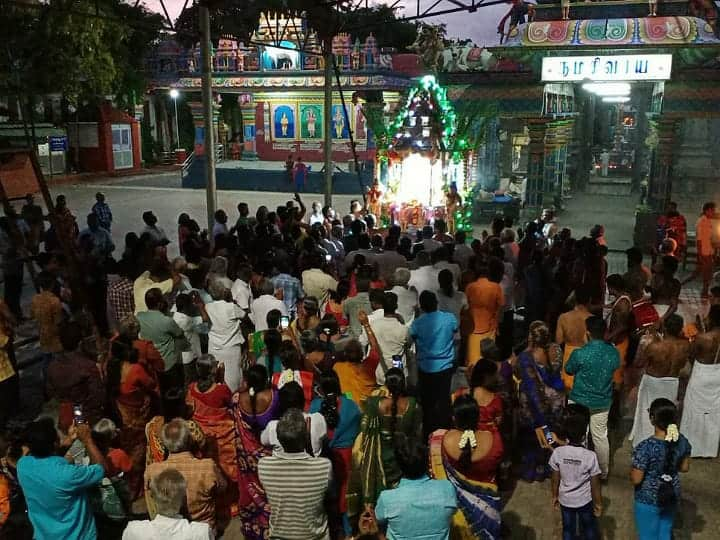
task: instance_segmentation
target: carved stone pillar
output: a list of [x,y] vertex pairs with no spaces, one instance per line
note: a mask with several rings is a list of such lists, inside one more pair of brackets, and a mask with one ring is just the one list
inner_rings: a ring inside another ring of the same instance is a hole
[[672,191],[671,171],[675,149],[678,120],[674,118],[662,117],[657,122],[657,128],[658,144],[655,152],[655,156],[650,179],[648,192],[649,203],[651,207],[657,210],[663,209],[670,198]]
[[548,121],[543,118],[534,118],[527,121],[529,139],[526,196],[526,206],[528,212],[533,211],[537,213],[543,206],[543,198],[545,174],[545,140],[547,131]]

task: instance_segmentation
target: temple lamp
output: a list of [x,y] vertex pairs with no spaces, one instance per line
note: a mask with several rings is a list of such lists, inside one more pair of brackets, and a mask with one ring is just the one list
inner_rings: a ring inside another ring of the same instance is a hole
[[180,147],[179,135],[178,116],[177,104],[177,100],[180,94],[178,90],[173,88],[169,92],[170,97],[173,99],[174,104],[174,108],[176,140],[176,148]]

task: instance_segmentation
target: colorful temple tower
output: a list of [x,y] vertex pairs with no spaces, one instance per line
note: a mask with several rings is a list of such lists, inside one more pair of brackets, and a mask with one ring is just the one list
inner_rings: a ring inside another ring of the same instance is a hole
[[[305,161],[322,161],[324,65],[320,41],[315,30],[308,27],[303,17],[268,13],[262,14],[249,46],[223,36],[212,49],[213,91],[218,97],[218,137],[227,157],[284,161],[289,154],[301,155]],[[363,41],[344,32],[333,39],[332,50],[340,75],[347,113],[343,109],[339,92],[334,90],[332,110],[333,159],[338,163],[351,162],[350,136],[351,132],[361,161],[373,162],[375,153],[371,131],[367,129],[362,112],[362,91],[380,91],[389,109],[393,108],[402,92],[411,84],[409,76],[394,70],[391,56],[382,58],[375,38],[371,35]],[[174,42],[163,42],[147,60],[146,65],[152,83],[146,105],[153,120],[152,135],[163,144],[168,144],[162,134],[169,131],[160,125],[167,117],[167,113],[154,114],[166,106],[164,97],[170,88],[178,89],[181,99],[189,104],[196,121],[197,133],[201,134],[201,60],[199,46],[185,50]],[[239,114],[226,111],[235,103],[239,104]]]

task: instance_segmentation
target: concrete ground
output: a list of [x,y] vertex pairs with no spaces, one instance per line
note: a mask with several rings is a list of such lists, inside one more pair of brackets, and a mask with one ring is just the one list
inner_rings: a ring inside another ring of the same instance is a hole
[[[94,202],[94,193],[99,190],[105,192],[114,214],[113,237],[117,246],[121,250],[125,231],[141,229],[141,215],[144,210],[153,209],[171,239],[176,240],[176,215],[185,211],[203,224],[206,216],[204,191],[179,189],[179,174],[169,173],[150,177],[113,179],[82,185],[67,185],[53,188],[53,194],[65,193],[70,209],[77,215],[80,223]],[[617,252],[631,246],[635,197],[585,194],[580,192],[567,202],[567,210],[559,216],[560,226],[571,226],[576,236],[584,235],[596,223],[604,224],[611,253],[608,259],[610,273],[624,272],[624,254]],[[715,499],[720,493],[717,480],[720,469],[720,460],[692,460],[690,472],[682,477],[683,495],[680,513],[676,522],[675,539],[709,540],[719,538],[720,518]],[[537,540],[561,538],[560,514],[551,508],[549,482],[532,484],[519,482],[508,498],[503,515],[512,539]],[[628,425],[611,433],[613,460],[609,483],[603,487],[604,515],[601,520],[604,537],[609,540],[628,540],[636,537],[632,510],[633,489],[628,480],[631,446],[627,439]],[[272,193],[221,191],[218,195],[219,207],[226,209],[232,221],[236,215],[235,206],[240,201],[248,202],[252,213],[261,203],[271,208],[284,203],[293,195],[286,193]],[[31,418],[36,414],[41,397],[38,392],[39,372],[36,366],[22,372],[25,416]],[[696,285],[684,290],[683,299],[685,310],[691,313],[702,309]],[[351,196],[338,196],[334,198],[335,207],[343,211],[348,208]],[[235,522],[223,537],[232,540],[243,538]],[[303,196],[308,207],[313,200],[322,200],[321,194]],[[24,325],[20,334],[33,334],[32,325]],[[25,357],[33,354],[34,344],[22,350]],[[171,255],[178,253],[175,242],[169,246]],[[32,290],[26,285],[25,296],[28,300]]]

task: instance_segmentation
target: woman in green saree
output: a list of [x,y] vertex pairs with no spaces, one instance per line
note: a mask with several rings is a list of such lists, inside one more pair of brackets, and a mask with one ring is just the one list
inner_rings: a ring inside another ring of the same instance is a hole
[[373,508],[379,495],[383,490],[396,487],[400,480],[401,473],[396,460],[394,450],[396,437],[420,438],[422,431],[422,413],[415,399],[406,395],[406,383],[403,371],[398,368],[391,368],[386,373],[385,378],[386,394],[368,397],[361,423],[361,430],[353,448],[353,477],[348,494],[348,511],[353,515]]

